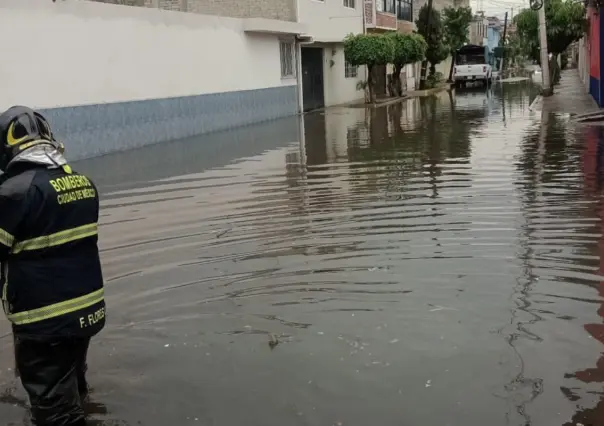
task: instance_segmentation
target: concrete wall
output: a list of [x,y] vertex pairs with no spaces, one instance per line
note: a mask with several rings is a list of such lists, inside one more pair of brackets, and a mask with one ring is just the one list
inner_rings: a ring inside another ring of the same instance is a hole
[[[117,150],[209,132],[293,114],[298,110],[296,79],[281,79],[279,39],[275,36],[249,35],[243,32],[243,20],[131,7],[117,6],[85,1],[0,0],[0,38],[10,40],[19,33],[19,44],[7,43],[0,45],[0,55],[20,65],[16,67],[0,66],[0,108],[4,109],[14,104],[24,104],[46,110],[58,136],[64,139],[70,151],[70,158],[84,158]],[[18,46],[32,46],[24,50]]]
[[343,0],[299,0],[299,21],[305,24],[308,34],[312,36],[315,41],[320,42],[331,42],[342,41],[348,33],[358,34],[363,32],[362,11],[362,0],[355,0],[355,8],[346,7]]
[[338,105],[349,102],[364,99],[364,90],[357,90],[356,86],[359,81],[367,80],[366,67],[362,66],[357,68],[357,77],[346,78],[345,73],[345,63],[344,48],[342,44],[333,44],[324,47],[324,97],[326,106]]
[[134,6],[160,8],[165,10],[190,12],[211,15],[242,18],[265,18],[289,21],[296,21],[296,0],[222,0],[218,1],[214,0],[91,0],[97,2],[117,4],[124,4]]
[[343,0],[299,0],[299,10],[300,22],[306,26],[308,34],[313,37],[316,46],[324,49],[323,59],[324,89],[325,106],[331,106],[358,100],[364,98],[364,91],[356,89],[357,83],[362,80],[366,80],[366,74],[365,67],[358,67],[357,77],[345,78],[345,61],[343,43],[344,38],[350,33],[358,34],[363,32],[362,9],[362,0],[356,0],[353,8],[345,6]]
[[498,47],[501,35],[500,31],[498,28],[488,27],[487,31],[487,35],[488,45],[490,51],[493,51],[495,47]]
[[589,26],[590,32],[588,40],[589,62],[589,76],[590,80],[589,87],[589,92],[600,107],[604,106],[604,89],[602,83],[602,78],[601,71],[603,66],[602,61],[604,57],[601,53],[602,46],[604,46],[602,39],[604,32],[601,27],[602,23],[600,12],[589,6],[588,11]]
[[470,33],[469,40],[470,44],[481,45],[486,45],[488,42],[487,34],[488,30],[488,19],[479,16],[474,18],[470,25]]

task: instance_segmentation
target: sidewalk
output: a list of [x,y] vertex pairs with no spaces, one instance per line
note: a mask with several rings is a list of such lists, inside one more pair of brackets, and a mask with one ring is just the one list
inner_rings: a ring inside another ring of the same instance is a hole
[[587,113],[600,110],[595,100],[591,97],[582,83],[577,69],[562,70],[560,85],[554,86],[554,95],[544,98],[539,95],[531,105],[531,109],[536,110],[543,110],[547,112],[578,114]]

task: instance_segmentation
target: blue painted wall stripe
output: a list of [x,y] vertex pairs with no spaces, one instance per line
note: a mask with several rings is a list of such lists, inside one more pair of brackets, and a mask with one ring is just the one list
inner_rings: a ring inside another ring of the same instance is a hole
[[74,160],[93,157],[113,152],[166,141],[174,140],[297,114],[298,106],[296,86],[284,86],[273,88],[169,98],[44,109],[40,111],[46,115],[58,138],[65,143],[69,159]]

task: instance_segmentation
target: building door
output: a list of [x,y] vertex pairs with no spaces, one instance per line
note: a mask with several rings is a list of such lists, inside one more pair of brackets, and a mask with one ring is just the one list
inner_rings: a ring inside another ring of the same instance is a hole
[[323,64],[323,48],[317,48],[303,47],[301,56],[302,78],[303,109],[305,112],[311,110],[324,107],[324,87]]

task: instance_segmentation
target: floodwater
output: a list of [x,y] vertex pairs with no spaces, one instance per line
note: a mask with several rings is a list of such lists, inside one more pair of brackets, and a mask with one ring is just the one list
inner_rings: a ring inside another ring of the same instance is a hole
[[[103,194],[101,240],[109,314],[107,328],[94,341],[90,355],[91,402],[87,406],[94,425],[331,426],[395,426],[604,425],[604,281],[604,241],[602,237],[602,129],[574,126],[565,115],[543,115],[528,108],[536,93],[530,80],[482,91],[438,95],[372,111],[343,108],[224,133],[155,146],[77,163],[77,168],[95,177]],[[25,394],[12,376],[12,350],[8,324],[2,319],[0,331],[0,423],[20,425],[27,416]]]

